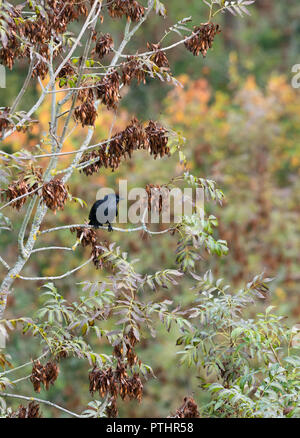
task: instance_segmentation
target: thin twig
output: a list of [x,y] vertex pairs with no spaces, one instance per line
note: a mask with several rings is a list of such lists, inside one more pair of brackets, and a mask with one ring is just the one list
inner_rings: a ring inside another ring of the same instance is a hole
[[53,280],[57,280],[65,278],[79,270],[85,266],[92,261],[92,257],[79,266],[59,276],[39,277],[26,277],[18,275],[17,278],[22,279],[28,281],[36,281]]
[[0,255],[0,262],[4,265],[6,269],[10,270],[10,267],[2,257]]
[[18,242],[20,253],[21,254],[23,258],[27,258],[29,254],[25,251],[24,244],[24,239],[26,231],[27,226],[29,222],[37,197],[36,199],[36,195],[30,202],[20,229],[18,237]]
[[[80,85],[82,79],[85,66],[89,51],[92,41],[93,32],[95,28],[96,22],[95,20],[94,23],[92,27],[90,28],[89,33],[88,39],[85,46],[84,51],[82,58],[80,67],[79,69],[77,81],[78,85]],[[62,134],[60,140],[61,148],[65,139],[67,131],[75,106],[79,91],[74,89],[71,106],[69,110],[68,115],[65,122]],[[101,6],[94,17],[96,20],[101,10]]]
[[31,250],[31,254],[44,251],[53,250],[59,250],[74,251],[74,249],[69,247],[50,246],[48,247],[43,247]]
[[57,77],[59,73],[69,60],[77,47],[79,43],[87,28],[91,23],[90,19],[91,19],[97,6],[98,5],[102,3],[98,1],[100,0],[96,0],[93,5],[87,18],[78,36],[68,54],[60,65],[55,72],[54,76]]
[[[34,361],[32,360],[30,361],[25,363],[19,366],[14,368],[0,373],[0,377],[11,373],[21,369],[27,366],[32,365]],[[34,360],[36,361],[40,360],[49,354],[49,350],[48,350],[45,352],[36,359]]]
[[1,210],[7,207],[18,200],[22,199],[23,198],[31,195],[35,193],[43,187],[41,186],[37,188],[32,191],[31,191],[16,198],[15,198],[7,203],[0,207],[0,211]]
[[0,397],[8,397],[26,400],[29,401],[36,401],[36,402],[45,404],[55,408],[69,414],[69,415],[73,416],[77,418],[82,418],[82,416],[77,414],[62,407],[56,404],[46,400],[41,399],[34,397],[28,397],[21,395],[8,393],[0,392]]
[[[167,230],[157,231],[158,232],[151,231],[144,225],[133,228],[127,228],[127,229],[115,227],[112,226],[112,230],[126,233],[140,231],[145,231],[149,234],[157,235],[161,234],[165,234],[171,230],[171,228],[165,229]],[[72,228],[80,228],[95,229],[95,227],[87,224],[71,224],[73,225],[68,225],[56,227],[40,231],[39,235],[45,234],[56,231],[65,230]],[[100,226],[97,228],[107,230],[107,226]]]
[[34,61],[34,57],[32,56],[28,72],[27,76],[21,89],[10,110],[11,115],[12,114],[14,113],[24,94],[29,84],[30,80],[32,76],[33,67]]

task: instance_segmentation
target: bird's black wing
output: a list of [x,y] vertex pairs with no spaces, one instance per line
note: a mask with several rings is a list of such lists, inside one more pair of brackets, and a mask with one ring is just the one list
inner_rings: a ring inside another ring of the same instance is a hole
[[98,223],[96,215],[97,208],[102,204],[103,200],[97,200],[93,205],[90,211],[89,216],[90,225],[96,225]]
[[89,216],[89,220],[91,221],[95,219],[96,215],[96,203],[94,203],[90,211]]

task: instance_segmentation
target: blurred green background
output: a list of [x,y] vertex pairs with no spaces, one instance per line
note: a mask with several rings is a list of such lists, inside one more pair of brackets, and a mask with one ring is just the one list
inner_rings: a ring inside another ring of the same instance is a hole
[[[212,268],[215,274],[238,287],[263,271],[273,278],[271,303],[277,307],[279,313],[288,317],[289,324],[300,323],[300,283],[300,184],[299,179],[300,149],[299,138],[300,90],[291,88],[292,66],[300,62],[300,8],[297,0],[276,1],[257,0],[251,9],[251,17],[239,18],[226,14],[216,17],[222,28],[206,58],[194,57],[182,47],[170,52],[168,56],[173,74],[184,84],[183,90],[151,79],[146,84],[125,89],[114,130],[123,129],[133,115],[144,121],[151,118],[181,132],[186,139],[185,151],[189,168],[194,175],[214,179],[226,195],[225,206],[207,205],[208,210],[219,218],[219,237],[228,240],[229,256],[221,258],[206,256],[199,265],[200,273]],[[200,405],[205,402],[197,387],[197,376],[186,368],[178,366],[175,343],[178,333],[175,328],[168,334],[158,321],[159,330],[156,339],[149,338],[141,344],[138,353],[142,360],[152,366],[157,379],[146,381],[143,402],[119,402],[120,415],[131,417],[168,416],[178,408],[184,396],[193,394]],[[105,170],[91,177],[76,173],[70,182],[70,191],[74,196],[84,199],[89,207],[94,201],[99,186],[117,187],[118,179],[127,179],[129,187],[166,183],[181,170],[175,157],[155,161],[138,152],[115,173]],[[175,268],[176,239],[169,235],[149,238],[145,236],[98,231],[99,239],[115,241],[134,258],[140,258],[137,267],[143,275],[165,267]],[[73,357],[62,361],[60,377],[48,393],[42,390],[40,396],[78,412],[83,410],[91,399],[88,390],[88,366]],[[206,11],[201,0],[167,1],[168,18],[157,17],[147,23],[130,46],[131,52],[161,38],[165,28],[184,17],[192,16],[195,26],[205,19]],[[75,253],[39,253],[33,256],[22,273],[27,276],[58,275],[80,264],[90,254],[79,247]],[[16,281],[6,317],[31,316],[41,302],[40,283]],[[15,332],[10,334],[8,348],[13,364],[23,363],[37,356],[39,347],[37,339]],[[48,101],[39,111],[41,126],[28,135],[16,134],[5,143],[5,149],[10,152],[33,147],[48,127]],[[57,289],[70,301],[80,294],[80,281],[101,279],[106,273],[87,267],[74,276],[56,282]],[[82,208],[76,203],[69,203],[64,211],[48,215],[42,228],[83,222],[87,219],[89,208]],[[28,65],[20,65],[7,75],[7,89],[0,89],[1,106],[10,105],[26,75]],[[15,233],[1,233],[1,252],[5,252],[9,265],[15,260],[17,248],[15,239],[23,214],[22,210],[7,213],[15,223]],[[186,279],[179,287],[149,295],[149,300],[167,298],[186,307],[195,298]],[[94,140],[99,141],[107,136],[113,115],[103,109],[97,124]],[[69,232],[45,235],[39,244],[73,245],[75,238]],[[111,33],[116,44],[121,41],[124,22],[104,19],[103,30]],[[23,102],[24,110],[34,102],[39,88],[33,86]],[[70,137],[66,150],[78,147],[83,137],[82,129],[76,136]],[[19,392],[25,395],[34,395],[31,383],[22,382]],[[103,342],[95,341],[95,350],[111,354],[111,348]],[[46,407],[41,407],[45,417],[63,415]],[[257,307],[249,310],[249,314],[259,311]],[[0,265],[0,274],[4,276],[4,269]]]

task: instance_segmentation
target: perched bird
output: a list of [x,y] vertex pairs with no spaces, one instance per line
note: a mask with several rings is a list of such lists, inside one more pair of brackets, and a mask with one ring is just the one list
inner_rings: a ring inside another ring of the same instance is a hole
[[89,225],[96,227],[96,228],[105,224],[108,224],[108,231],[113,231],[111,224],[115,218],[118,214],[118,204],[120,200],[119,195],[112,194],[108,194],[102,199],[95,202],[92,207],[89,214]]

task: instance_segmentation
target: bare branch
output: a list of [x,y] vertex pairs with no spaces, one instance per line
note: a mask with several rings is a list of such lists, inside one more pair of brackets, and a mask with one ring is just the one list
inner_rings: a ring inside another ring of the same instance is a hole
[[24,94],[30,82],[32,75],[34,61],[34,57],[32,56],[28,72],[27,76],[23,85],[19,93],[12,106],[10,110],[11,115],[12,114],[14,113]]
[[[144,231],[148,233],[149,234],[156,235],[168,233],[172,228],[168,228],[168,229],[156,232],[152,231],[151,231],[143,224],[144,225],[133,228],[127,228],[127,229],[115,227],[112,226],[112,230],[127,233],[131,232]],[[45,234],[56,231],[65,230],[72,228],[83,228],[94,229],[94,227],[90,225],[86,224],[71,224],[73,225],[68,225],[56,227],[45,230],[39,231],[39,235]],[[107,230],[107,226],[100,226],[97,228]]]
[[4,265],[6,269],[10,270],[10,267],[2,257],[0,255],[0,262]]
[[85,266],[92,261],[92,257],[79,266],[59,276],[41,277],[26,277],[18,275],[17,274],[17,278],[18,278],[29,281],[38,281],[43,280],[41,281],[48,280],[57,280],[65,278],[79,270]]
[[16,198],[15,198],[7,203],[0,207],[0,211],[1,210],[7,207],[18,200],[29,196],[35,193],[43,187],[41,186],[27,193]]
[[34,397],[29,397],[21,395],[8,393],[0,392],[0,397],[8,397],[20,399],[30,401],[36,401],[36,402],[45,404],[60,410],[74,417],[78,418],[82,418],[82,416],[68,410],[56,404],[46,400],[41,399]]

